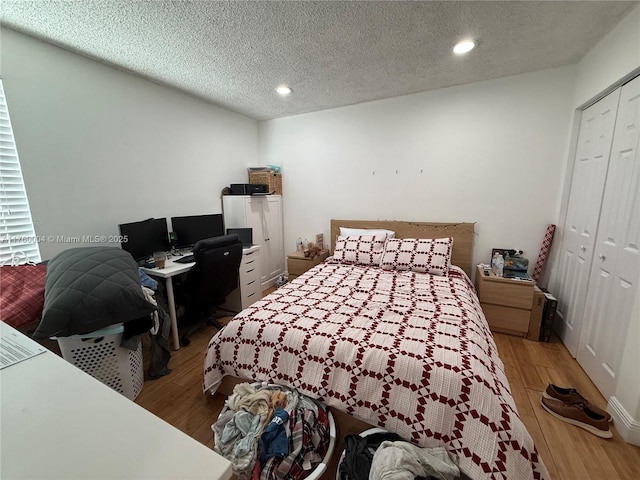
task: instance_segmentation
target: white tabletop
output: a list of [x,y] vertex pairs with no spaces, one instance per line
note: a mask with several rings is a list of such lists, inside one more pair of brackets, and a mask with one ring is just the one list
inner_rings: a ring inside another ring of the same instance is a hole
[[196,262],[186,263],[187,264],[174,262],[181,257],[173,257],[166,260],[164,269],[140,267],[141,270],[149,275],[162,278],[166,278],[188,272],[193,266]]
[[[213,451],[51,352],[48,351],[0,370],[1,407],[0,412],[0,479],[110,479],[228,479],[231,475],[231,463]],[[3,325],[2,329],[6,335],[8,326]]]

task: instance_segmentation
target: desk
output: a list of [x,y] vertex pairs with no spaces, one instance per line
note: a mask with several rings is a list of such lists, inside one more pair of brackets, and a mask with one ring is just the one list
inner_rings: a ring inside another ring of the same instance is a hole
[[[177,322],[177,316],[173,286],[172,277],[188,272],[196,263],[179,264],[172,259],[167,259],[164,269],[140,267],[142,271],[151,276],[165,279],[165,283],[170,317],[171,321],[171,330],[173,346],[174,350],[178,350],[180,346],[179,336]],[[176,259],[181,257],[173,257]]]
[[[230,294],[228,302],[224,306],[235,311],[240,311],[261,298],[260,283],[260,247],[256,245],[243,248],[243,256],[239,274],[239,287]],[[142,271],[151,276],[165,279],[169,312],[171,320],[171,328],[173,347],[177,351],[180,347],[180,343],[177,322],[177,315],[172,277],[188,272],[196,263],[181,264],[173,261],[181,257],[173,257],[173,259],[167,259],[164,269],[140,267]]]
[[[15,479],[155,479],[210,479],[225,480],[231,477],[231,463],[223,457],[51,352],[47,351],[0,370],[0,383],[2,387],[0,455],[0,478]],[[6,324],[1,324],[0,335],[16,335],[36,346],[35,342]]]

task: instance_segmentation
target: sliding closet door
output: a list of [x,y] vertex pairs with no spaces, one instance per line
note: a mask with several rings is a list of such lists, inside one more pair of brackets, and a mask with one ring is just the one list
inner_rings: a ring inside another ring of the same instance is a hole
[[580,128],[563,239],[556,290],[553,294],[558,297],[558,333],[571,354],[576,357],[580,336],[586,295],[594,245],[612,141],[620,90],[618,89],[583,111]]
[[635,297],[639,290],[638,284],[640,272],[640,163],[638,152],[640,133],[640,77],[637,77],[622,88],[598,229],[593,262],[586,301],[583,325],[577,359],[586,372],[607,399],[615,394],[616,380],[621,361],[622,349],[628,329]]

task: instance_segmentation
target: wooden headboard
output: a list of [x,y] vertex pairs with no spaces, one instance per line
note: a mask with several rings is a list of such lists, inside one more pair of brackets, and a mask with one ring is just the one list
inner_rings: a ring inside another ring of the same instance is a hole
[[344,220],[331,219],[331,252],[335,250],[335,243],[340,227],[368,229],[386,229],[394,231],[396,238],[438,238],[453,237],[452,264],[461,267],[470,278],[472,274],[472,263],[474,228],[474,223],[437,223],[394,221],[345,220]]

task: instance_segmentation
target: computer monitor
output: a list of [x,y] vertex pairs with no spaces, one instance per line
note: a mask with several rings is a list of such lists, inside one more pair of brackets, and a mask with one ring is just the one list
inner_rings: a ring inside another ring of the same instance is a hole
[[227,235],[231,235],[233,234],[237,235],[244,248],[253,246],[253,239],[252,228],[229,228],[225,231],[227,231]]
[[118,225],[123,240],[121,244],[122,249],[130,253],[137,262],[143,262],[152,256],[153,252],[158,251],[165,251],[170,249],[168,234],[167,223],[165,218],[159,218]]
[[224,235],[223,214],[209,214],[207,215],[201,215],[174,217],[171,218],[172,231],[176,234],[176,246],[179,248],[190,248],[200,240]]

